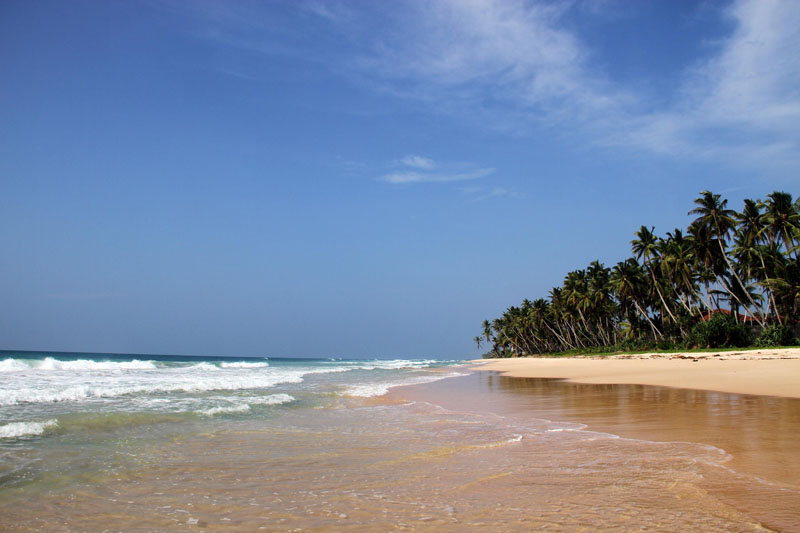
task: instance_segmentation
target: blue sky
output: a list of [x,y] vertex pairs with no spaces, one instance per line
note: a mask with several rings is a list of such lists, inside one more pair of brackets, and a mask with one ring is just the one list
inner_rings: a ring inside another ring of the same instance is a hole
[[633,232],[644,223],[662,233],[687,224],[693,198],[704,188],[725,195],[733,208],[777,189],[797,194],[800,160],[800,5],[791,1],[689,2],[455,0],[434,2],[170,2],[2,2],[0,10],[0,348],[12,349],[286,356],[472,357],[481,322],[523,299],[543,296],[569,272],[597,258],[610,265],[627,257]]

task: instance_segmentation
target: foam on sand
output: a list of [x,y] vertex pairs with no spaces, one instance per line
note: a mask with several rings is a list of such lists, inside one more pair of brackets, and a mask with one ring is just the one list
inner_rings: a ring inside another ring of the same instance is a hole
[[386,394],[391,388],[428,383],[454,377],[464,376],[466,374],[455,372],[452,373],[427,375],[404,380],[389,382],[370,383],[354,385],[349,386],[346,390],[340,393],[341,395],[355,397],[378,397]]

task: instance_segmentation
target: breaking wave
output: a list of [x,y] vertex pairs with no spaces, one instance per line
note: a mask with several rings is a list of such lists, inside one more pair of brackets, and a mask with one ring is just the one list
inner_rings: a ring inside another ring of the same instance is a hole
[[58,424],[57,420],[52,419],[42,422],[19,422],[11,423],[0,426],[0,438],[14,438],[40,435],[50,428],[56,427]]

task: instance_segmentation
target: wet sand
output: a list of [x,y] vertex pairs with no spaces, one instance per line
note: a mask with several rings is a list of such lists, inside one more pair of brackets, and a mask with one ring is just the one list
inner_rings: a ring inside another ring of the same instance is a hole
[[476,361],[475,369],[497,371],[509,377],[546,378],[561,378],[580,383],[633,384],[683,388],[755,395],[767,395],[800,398],[800,349],[783,349],[731,352],[679,353],[656,353],[599,357],[540,357],[484,360]]
[[433,387],[406,391],[412,398],[439,403],[445,407],[474,412],[489,412],[515,419],[546,419],[586,424],[586,430],[607,433],[630,439],[662,443],[694,443],[724,450],[725,460],[704,471],[696,486],[719,501],[755,519],[765,527],[782,531],[800,531],[800,399],[760,395],[750,395],[702,390],[630,384],[604,384],[582,383],[561,379],[508,377],[516,373],[480,372],[477,386],[459,387],[457,381],[443,382]]

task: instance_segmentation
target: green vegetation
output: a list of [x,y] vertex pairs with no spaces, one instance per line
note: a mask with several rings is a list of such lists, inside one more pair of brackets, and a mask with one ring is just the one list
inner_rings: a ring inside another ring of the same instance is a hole
[[548,299],[524,300],[520,306],[512,306],[498,319],[484,321],[482,335],[474,337],[478,347],[485,343],[492,347],[485,357],[504,357],[559,353],[608,353],[654,349],[671,350],[698,348],[789,345],[795,343],[800,307],[800,199],[793,202],[791,194],[774,191],[763,201],[745,200],[742,212],[731,210],[719,195],[703,191],[689,214],[697,216],[685,232],[677,229],[659,238],[652,227],[641,226],[631,243],[633,256],[608,269],[596,260],[585,269],[568,272],[562,286],[551,289]]

